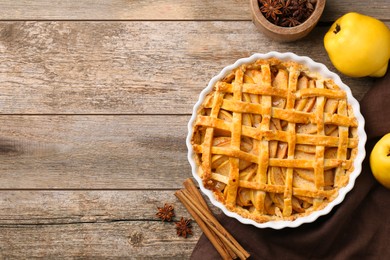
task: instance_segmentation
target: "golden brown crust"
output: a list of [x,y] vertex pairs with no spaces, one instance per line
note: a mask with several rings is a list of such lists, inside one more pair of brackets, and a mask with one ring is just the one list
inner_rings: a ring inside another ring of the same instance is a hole
[[325,79],[311,72],[304,66],[292,61],[282,61],[272,58],[240,66],[223,79],[217,82],[198,110],[193,130],[192,145],[196,156],[195,160],[199,167],[199,174],[206,188],[212,190],[216,199],[224,204],[228,210],[235,212],[246,218],[261,222],[273,220],[293,220],[323,208],[337,196],[339,188],[348,184],[349,175],[353,170],[353,161],[357,153],[358,138],[356,133],[357,121],[347,101],[346,93],[330,79]]

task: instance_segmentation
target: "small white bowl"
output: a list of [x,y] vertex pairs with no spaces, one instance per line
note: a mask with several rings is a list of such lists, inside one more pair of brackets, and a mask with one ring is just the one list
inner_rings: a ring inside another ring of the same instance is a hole
[[[192,116],[188,124],[188,134],[186,139],[186,143],[188,150],[188,159],[192,169],[192,175],[198,183],[201,190],[210,200],[212,204],[221,209],[227,216],[232,217],[244,224],[250,224],[260,228],[266,228],[281,229],[287,227],[297,227],[304,223],[309,223],[314,221],[320,216],[328,214],[334,207],[342,202],[349,191],[354,187],[355,181],[361,172],[362,164],[366,154],[365,149],[365,145],[367,138],[364,128],[365,121],[360,112],[359,102],[353,97],[349,87],[343,83],[338,75],[328,70],[326,66],[318,62],[314,62],[311,58],[304,56],[299,56],[291,52],[281,53],[275,51],[264,54],[257,53],[247,58],[243,58],[238,60],[233,64],[223,68],[221,72],[210,80],[209,84],[201,93],[198,102],[194,105]],[[283,60],[291,60],[303,64],[313,72],[318,73],[324,77],[333,79],[336,84],[347,93],[348,102],[352,106],[355,116],[358,121],[358,136],[359,140],[358,149],[358,154],[354,161],[354,171],[350,174],[349,183],[344,187],[340,189],[337,197],[321,210],[314,212],[307,216],[298,218],[292,221],[271,221],[263,223],[259,223],[253,220],[245,218],[237,214],[226,209],[224,205],[216,200],[212,192],[204,187],[202,181],[198,175],[198,169],[194,159],[195,155],[192,148],[191,141],[193,125],[196,118],[197,111],[207,94],[210,92],[217,81],[222,79],[230,72],[243,64],[252,63],[259,59],[267,59],[273,57]]]

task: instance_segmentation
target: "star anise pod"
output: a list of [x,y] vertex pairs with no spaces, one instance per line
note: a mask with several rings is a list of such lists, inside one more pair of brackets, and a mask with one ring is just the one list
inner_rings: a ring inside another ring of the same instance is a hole
[[314,9],[309,10],[307,7],[307,0],[292,0],[292,4],[290,7],[290,8],[292,15],[296,20],[301,21],[309,16],[313,10]]
[[314,5],[315,7],[316,1],[314,0],[308,0],[306,3],[306,8],[309,9],[307,10],[312,12],[314,9]]
[[284,27],[293,27],[298,25],[301,24],[298,20],[293,17],[286,17],[288,18],[283,18],[281,23],[280,25]]
[[277,16],[282,14],[281,10],[282,6],[279,2],[280,1],[270,0],[259,0],[260,6],[260,10],[266,18],[270,20],[271,18],[273,21],[277,20]]
[[281,10],[282,14],[282,16],[286,16],[290,15],[291,11],[291,0],[280,0],[280,2],[282,6],[280,10]]
[[293,27],[298,25],[302,23],[311,16],[314,10],[317,0],[258,0],[260,10],[266,19],[276,25],[280,26],[289,27]]
[[156,207],[158,208],[158,212],[156,214],[157,218],[158,217],[164,221],[171,221],[173,216],[175,216],[174,213],[174,209],[173,205],[165,203],[163,207]]
[[182,217],[180,221],[179,222],[175,222],[176,226],[177,234],[179,236],[183,236],[181,237],[187,238],[188,235],[192,235],[192,230],[191,219],[187,219]]
[[316,0],[308,0],[306,3],[306,11],[304,15],[304,18],[305,20],[308,19],[313,12],[315,8]]

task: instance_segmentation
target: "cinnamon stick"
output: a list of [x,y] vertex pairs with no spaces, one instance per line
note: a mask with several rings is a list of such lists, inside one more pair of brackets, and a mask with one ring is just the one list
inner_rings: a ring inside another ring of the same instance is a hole
[[209,229],[203,220],[193,211],[191,207],[187,202],[188,201],[184,200],[181,194],[179,194],[180,191],[175,193],[175,194],[186,208],[198,224],[201,229],[212,244],[221,256],[223,260],[224,259],[228,260],[229,259],[235,259],[235,255],[230,255],[228,250],[221,240],[219,238],[213,231]]
[[[187,179],[184,183],[184,187],[185,186],[187,190],[182,191],[186,194],[187,194],[188,199],[192,200],[191,195],[195,196],[196,199],[192,201],[196,202],[194,203],[198,202],[202,205],[198,205],[199,210],[202,210],[201,206],[205,207],[203,209],[207,211],[207,212],[211,218],[216,223],[220,226],[221,231],[228,233],[218,222],[216,218],[212,215],[212,213],[208,207],[207,204],[203,198],[203,197],[191,179]],[[229,234],[228,234],[231,239],[235,241],[235,239]],[[188,192],[189,194],[186,193]]]
[[[193,197],[195,199],[199,202],[200,202],[204,209],[205,210],[211,213],[211,211],[203,197],[194,183],[192,179],[189,178],[184,181],[184,186]],[[208,234],[205,233],[209,231],[209,229],[205,232],[203,231],[210,241],[214,239],[223,247],[223,251],[229,253],[227,254],[231,257],[227,259],[235,259],[238,257],[237,256],[231,248],[225,246],[223,242],[214,232],[210,230],[210,231],[212,238],[210,239],[207,235]],[[194,214],[197,216],[195,212],[193,212],[193,214],[189,213],[192,215]],[[199,217],[199,221],[203,222]],[[221,253],[222,258],[225,259],[222,255]],[[205,228],[207,227],[206,225]]]
[[191,214],[202,230],[219,253],[223,259],[235,259],[237,256],[241,259],[247,259],[250,255],[228,232],[217,220],[209,209],[201,194],[191,180],[187,179],[184,184],[185,188],[176,192],[175,194]]
[[197,202],[193,201],[186,190],[182,190],[185,200],[189,203],[192,208],[198,215],[207,225],[210,229],[214,231],[224,242],[227,246],[231,248],[237,256],[241,259],[245,259],[249,257],[249,255],[238,243],[223,227],[215,218],[211,213],[204,211],[200,207]]
[[189,178],[185,180],[183,184],[184,184],[184,186],[202,205],[207,211],[211,212],[206,202],[203,198],[203,197],[194,183],[192,179]]

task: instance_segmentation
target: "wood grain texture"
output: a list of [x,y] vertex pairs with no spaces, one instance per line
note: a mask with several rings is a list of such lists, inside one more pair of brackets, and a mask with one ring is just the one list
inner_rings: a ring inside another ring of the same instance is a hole
[[[78,190],[74,191],[70,190],[47,190],[43,191],[31,190],[0,190],[0,224],[4,227],[8,225],[47,225],[52,224],[63,225],[68,224],[116,222],[133,222],[137,221],[162,222],[156,217],[157,207],[161,207],[166,203],[173,204],[175,215],[173,221],[178,221],[182,217],[191,218],[191,216],[180,202],[174,195],[175,190],[96,190],[92,191]],[[210,204],[210,207],[215,214],[222,212]]]
[[191,172],[187,157],[186,141],[188,116],[144,116],[140,115],[128,116],[60,116],[47,115],[37,116],[22,116],[10,115],[0,117],[0,188],[5,189],[35,189],[39,188],[48,189],[154,189],[174,189],[181,186],[184,179],[191,176]]
[[[133,259],[154,257],[161,258],[188,259],[197,240],[202,232],[194,221],[193,225],[193,236],[186,239],[176,236],[174,223],[161,222],[156,216],[157,208],[168,202],[175,206],[175,222],[182,217],[191,218],[187,211],[176,198],[173,191],[155,191],[147,190],[125,191],[4,191],[0,192],[0,259],[15,259],[36,257],[53,258],[51,257],[70,258],[77,257],[88,258],[92,257],[109,258],[125,257]],[[212,207],[215,213],[221,212]]]
[[[300,55],[305,55],[322,62],[334,71],[323,46],[322,39],[328,28],[324,27],[317,28],[305,39],[297,43],[282,44],[266,39],[251,22],[242,21],[216,22],[173,22],[0,22],[0,83],[2,90],[0,97],[1,113],[6,114],[190,114],[200,92],[212,77],[220,72],[224,66],[234,63],[239,58],[247,57],[256,52],[264,53],[273,50],[283,52],[290,51]],[[371,78],[357,79],[341,76],[343,80],[351,89],[357,99],[361,99],[373,81]]]
[[[173,20],[251,20],[250,13],[249,0],[228,0],[224,1],[190,0],[158,0],[130,1],[126,0],[98,1],[91,0],[79,1],[74,0],[66,1],[54,0],[56,1],[44,0],[31,1],[23,0],[16,1],[10,0],[1,1],[0,8],[0,16],[2,20]],[[367,8],[366,2],[350,0],[345,0],[341,1],[328,1],[321,21],[333,21],[345,13],[353,11],[362,13],[376,17],[380,19],[389,19],[390,15],[387,0],[370,1],[370,8]]]
[[193,229],[194,235],[186,239],[181,237],[177,237],[174,224],[155,221],[121,221],[110,223],[91,223],[41,225],[0,225],[0,259],[116,259],[188,259],[197,241],[201,234],[201,231],[196,224]]

